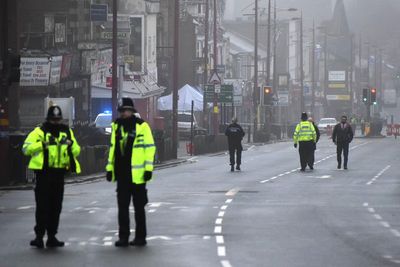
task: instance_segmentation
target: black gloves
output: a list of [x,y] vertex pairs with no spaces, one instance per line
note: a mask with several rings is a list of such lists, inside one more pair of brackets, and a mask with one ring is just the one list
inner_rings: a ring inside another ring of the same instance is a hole
[[152,176],[152,172],[150,171],[145,171],[144,175],[144,179],[146,182],[150,180],[151,180]]
[[294,147],[295,148],[297,148],[297,144],[295,142]]
[[110,171],[108,172],[107,172],[106,176],[106,180],[109,182],[113,181],[112,180],[112,172]]

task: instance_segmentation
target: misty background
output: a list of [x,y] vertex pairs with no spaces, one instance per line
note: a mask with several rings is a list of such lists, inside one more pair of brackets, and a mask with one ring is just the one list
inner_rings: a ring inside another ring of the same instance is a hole
[[[362,36],[363,40],[385,47],[386,43],[391,43],[391,49],[400,47],[400,30],[397,25],[400,25],[400,0],[343,0],[346,8],[350,29],[357,36]],[[314,18],[317,24],[331,18],[333,10],[336,0],[276,0],[278,8],[295,8],[302,9],[304,18],[305,24],[310,24]],[[226,6],[225,19],[229,20],[248,19],[242,15],[247,14],[252,12],[254,0],[226,0]],[[259,0],[260,9],[265,9],[267,5],[268,0]],[[277,17],[283,18],[288,17],[293,15],[281,11]]]

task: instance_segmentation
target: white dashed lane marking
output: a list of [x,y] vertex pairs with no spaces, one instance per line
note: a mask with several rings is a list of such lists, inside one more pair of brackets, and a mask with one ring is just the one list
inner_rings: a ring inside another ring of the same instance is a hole
[[385,172],[391,168],[391,165],[386,166],[383,170],[382,170],[368,182],[367,181],[366,185],[371,185],[376,182],[378,178],[382,176]]

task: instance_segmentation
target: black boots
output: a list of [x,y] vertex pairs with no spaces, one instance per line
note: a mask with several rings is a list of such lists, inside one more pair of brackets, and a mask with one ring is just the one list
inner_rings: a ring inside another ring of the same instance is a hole
[[236,168],[237,171],[240,171],[241,170],[240,165],[237,165]]
[[142,247],[143,247],[147,245],[147,241],[144,239],[137,239],[135,238],[134,240],[129,243],[129,245],[133,246]]
[[234,172],[234,165],[231,165],[231,172]]
[[65,243],[61,241],[60,241],[54,236],[49,236],[46,243],[46,247],[50,248],[63,247],[64,247]]
[[128,239],[122,238],[119,239],[119,240],[115,242],[115,246],[118,247],[127,247],[129,246],[129,242]]
[[[50,248],[63,247],[64,247],[65,243],[61,241],[60,241],[54,236],[49,236],[46,242],[46,247]],[[44,248],[44,242],[42,237],[36,237],[35,239],[30,242],[30,245],[41,249]]]
[[41,249],[44,248],[44,244],[43,239],[42,237],[36,237],[35,239],[30,242],[30,246],[33,246]]

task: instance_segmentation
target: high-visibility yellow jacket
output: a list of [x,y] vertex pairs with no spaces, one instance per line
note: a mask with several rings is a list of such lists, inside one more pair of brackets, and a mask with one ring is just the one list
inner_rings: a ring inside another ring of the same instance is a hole
[[[137,184],[145,184],[144,175],[145,171],[154,171],[154,160],[156,149],[152,133],[150,127],[146,122],[142,121],[138,121],[136,124],[136,133],[132,149],[131,167],[132,173],[132,183]],[[108,163],[106,167],[106,171],[108,172],[112,171],[113,175],[112,181],[115,182],[116,181],[115,172],[115,146],[120,145],[122,151],[126,143],[129,136],[129,133],[124,130],[123,126],[120,126],[121,136],[119,143],[120,144],[116,144],[116,137],[118,128],[118,124],[114,122],[112,125],[111,144],[109,152]]]
[[[23,152],[26,156],[30,156],[29,169],[36,170],[42,170],[46,168],[64,169],[78,174],[81,172],[81,168],[77,158],[79,155],[81,149],[75,138],[72,130],[66,127],[66,131],[61,131],[58,138],[53,137],[50,132],[45,133],[42,127],[36,127],[27,137],[23,145]],[[69,147],[66,143],[67,138],[72,141],[72,145]],[[45,143],[47,143],[47,148],[45,148]],[[45,162],[47,163],[45,167]]]
[[311,122],[307,121],[301,121],[296,127],[293,138],[295,144],[298,144],[298,142],[311,141],[316,142],[316,132],[314,126]]

